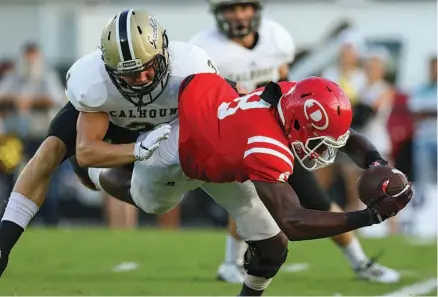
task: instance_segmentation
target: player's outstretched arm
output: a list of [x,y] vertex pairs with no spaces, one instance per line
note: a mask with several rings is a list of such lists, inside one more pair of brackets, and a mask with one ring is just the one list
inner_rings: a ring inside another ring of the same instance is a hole
[[[328,237],[356,229],[374,224],[379,223],[378,217],[371,211],[368,208],[360,211],[340,213],[313,210],[302,208],[295,192],[289,184],[280,182],[276,183],[253,181],[259,196],[281,229],[291,241],[307,240]],[[392,207],[391,210],[385,210],[385,212],[392,211]]]
[[341,150],[347,154],[358,166],[364,169],[368,168],[372,165],[378,165],[376,164],[386,165],[387,163],[380,154],[376,148],[368,139],[351,129],[350,130],[350,136],[345,146]]
[[161,141],[167,139],[172,127],[166,123],[160,126],[147,134],[145,138],[136,143],[126,144],[112,144],[102,141],[108,129],[109,123],[109,115],[103,112],[81,112],[77,121],[76,159],[80,167],[114,167],[129,164],[135,161],[142,161],[151,157],[155,150],[157,150]]
[[128,164],[135,161],[134,153],[134,143],[117,145],[112,144],[102,141],[108,129],[109,123],[109,114],[102,112],[81,112],[77,121],[77,136],[76,157],[79,165],[83,167],[111,167]]

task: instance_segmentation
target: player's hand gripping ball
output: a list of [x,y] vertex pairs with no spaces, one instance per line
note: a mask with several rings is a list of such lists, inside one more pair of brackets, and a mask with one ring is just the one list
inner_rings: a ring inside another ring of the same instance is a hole
[[411,185],[404,174],[400,171],[387,165],[380,165],[371,167],[364,171],[360,177],[357,184],[357,190],[361,200],[374,214],[379,223],[395,215],[407,205],[413,196]]

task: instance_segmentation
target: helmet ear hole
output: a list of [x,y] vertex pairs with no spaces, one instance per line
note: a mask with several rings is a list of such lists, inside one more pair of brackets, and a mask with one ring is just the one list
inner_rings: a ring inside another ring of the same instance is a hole
[[298,131],[299,131],[301,126],[300,127],[299,121],[295,119],[294,122],[294,129]]

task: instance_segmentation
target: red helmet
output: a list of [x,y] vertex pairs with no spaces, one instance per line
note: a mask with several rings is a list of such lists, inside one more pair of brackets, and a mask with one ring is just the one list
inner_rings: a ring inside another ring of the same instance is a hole
[[337,150],[345,145],[349,136],[349,131],[352,119],[352,111],[349,99],[340,88],[337,84],[327,79],[319,77],[310,77],[295,83],[297,84],[281,97],[277,109],[288,139],[291,144],[291,148],[295,156],[304,168],[311,171],[324,167],[332,163],[336,156]]

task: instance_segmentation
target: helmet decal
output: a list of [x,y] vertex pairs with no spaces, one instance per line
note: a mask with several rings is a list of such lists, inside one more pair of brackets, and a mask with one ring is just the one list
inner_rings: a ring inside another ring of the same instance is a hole
[[150,44],[156,49],[157,49],[157,45],[156,42],[158,39],[158,23],[156,19],[152,16],[149,16],[149,20],[148,23],[152,28],[152,36],[150,33],[147,37]]
[[317,129],[318,130],[324,130],[328,127],[329,123],[329,119],[327,113],[324,108],[319,102],[314,99],[307,99],[305,103],[304,104],[304,114],[307,120],[309,120],[313,128]]

